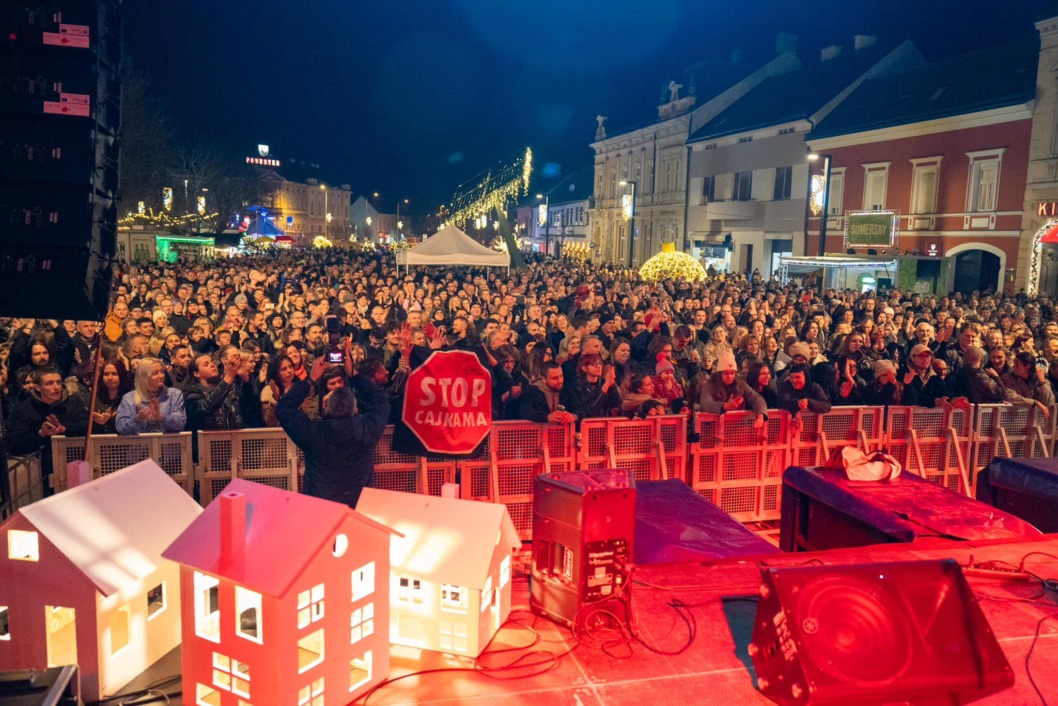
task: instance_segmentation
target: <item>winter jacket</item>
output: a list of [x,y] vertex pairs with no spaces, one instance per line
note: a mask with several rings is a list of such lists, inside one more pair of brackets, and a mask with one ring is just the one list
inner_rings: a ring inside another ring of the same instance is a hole
[[150,432],[173,433],[183,432],[186,424],[186,413],[183,395],[178,389],[164,387],[159,391],[158,400],[161,418],[158,422],[148,422],[139,418],[139,412],[150,406],[146,400],[137,404],[135,400],[136,392],[130,391],[124,395],[118,408],[116,427],[119,435],[133,435]]
[[352,386],[358,397],[360,411],[349,417],[326,417],[315,421],[310,419],[299,406],[312,392],[312,385],[300,380],[276,404],[276,414],[283,429],[305,454],[304,494],[343,503],[354,509],[363,488],[373,484],[375,448],[385,429],[390,410],[390,406],[385,394],[369,376],[359,374],[352,379]]

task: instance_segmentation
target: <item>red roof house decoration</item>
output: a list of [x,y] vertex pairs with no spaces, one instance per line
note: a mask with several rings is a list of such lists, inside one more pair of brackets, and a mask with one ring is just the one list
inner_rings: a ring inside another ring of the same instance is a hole
[[183,607],[183,693],[187,704],[214,706],[335,706],[348,703],[387,677],[389,670],[389,641],[385,627],[389,620],[389,596],[385,589],[388,574],[391,530],[343,505],[243,480],[234,480],[163,554],[179,564]]
[[203,511],[153,460],[147,460],[24,507],[0,527],[0,671],[44,668],[70,664],[78,664],[83,698],[93,702],[113,695],[180,643],[181,610],[178,566],[162,558],[162,551]]
[[505,505],[365,488],[357,505],[357,510],[400,533],[392,541],[390,588],[390,641],[395,644],[462,655],[478,656],[508,617],[511,607],[511,553],[522,545]]

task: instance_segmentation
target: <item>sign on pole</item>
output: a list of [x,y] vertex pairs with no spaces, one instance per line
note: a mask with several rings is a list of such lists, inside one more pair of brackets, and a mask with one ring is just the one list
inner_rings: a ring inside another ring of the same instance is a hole
[[487,436],[492,425],[492,381],[490,372],[471,351],[435,351],[409,374],[406,385],[401,420],[427,453],[456,456],[472,454]]

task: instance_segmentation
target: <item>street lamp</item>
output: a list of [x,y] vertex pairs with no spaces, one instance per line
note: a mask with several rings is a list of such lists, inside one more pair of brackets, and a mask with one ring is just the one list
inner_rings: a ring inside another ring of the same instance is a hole
[[635,217],[637,182],[633,180],[622,180],[618,183],[622,186],[631,185],[631,192],[630,197],[626,203],[623,195],[622,199],[622,203],[625,219],[629,221],[629,240],[628,263],[629,268],[633,267],[634,253]]
[[538,213],[538,223],[545,225],[545,256],[550,256],[549,237],[550,226],[549,209],[549,194],[537,194],[536,199],[544,199],[543,210]]
[[327,188],[325,184],[320,184],[321,191],[323,191],[325,199],[324,215],[325,221],[324,232],[326,237],[330,238],[330,224],[332,221],[332,215],[329,211],[329,196]]
[[[820,155],[811,152],[807,158],[813,162],[822,157],[824,164],[822,180],[818,190],[822,196],[820,215],[821,219],[818,252],[819,256],[825,256],[829,200],[832,155],[828,154]],[[816,198],[812,188],[812,179],[809,179],[810,198],[809,209]],[[807,243],[807,223],[806,225],[806,245]]]

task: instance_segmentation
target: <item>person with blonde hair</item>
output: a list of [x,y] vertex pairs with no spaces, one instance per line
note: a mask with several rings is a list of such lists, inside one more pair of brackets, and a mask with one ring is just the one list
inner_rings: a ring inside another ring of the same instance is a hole
[[124,395],[118,408],[116,429],[120,435],[132,435],[149,432],[176,433],[184,430],[186,422],[186,414],[183,396],[179,390],[165,386],[165,369],[160,360],[153,358],[143,358],[137,363],[134,380],[134,389]]

